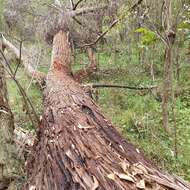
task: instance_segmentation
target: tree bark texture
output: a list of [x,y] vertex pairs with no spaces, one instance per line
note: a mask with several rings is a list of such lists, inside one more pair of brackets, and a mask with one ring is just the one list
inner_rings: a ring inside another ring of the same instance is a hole
[[21,179],[22,175],[21,170],[19,159],[18,160],[16,153],[17,155],[16,148],[14,142],[14,137],[13,133],[14,129],[14,125],[13,116],[11,112],[10,108],[8,104],[7,91],[5,80],[5,76],[4,69],[2,64],[2,60],[0,58],[0,190],[7,190],[5,189],[12,190],[19,190],[19,174]]
[[47,86],[44,92],[44,106],[43,117],[39,125],[38,132],[38,140],[35,142],[34,149],[27,162],[28,176],[28,180],[24,188],[26,190],[117,190],[158,189],[165,189],[188,190],[189,186],[186,182],[160,172],[153,167],[149,161],[147,161],[137,148],[126,141],[116,130],[110,121],[102,114],[100,109],[86,93],[81,85],[73,79],[70,69],[71,59],[71,51],[67,32],[60,31],[54,37],[51,69],[48,73],[46,82]]
[[172,72],[173,68],[172,57],[172,48],[168,47],[166,49],[165,56],[164,71],[164,75],[163,92],[162,101],[163,119],[163,125],[166,130],[169,130],[169,102],[171,94],[171,92],[172,86],[171,88],[172,82]]
[[169,105],[170,97],[172,94],[173,75],[173,57],[172,52],[173,54],[173,48],[176,36],[175,32],[173,31],[172,24],[172,1],[170,0],[166,0],[164,1],[165,7],[165,13],[166,37],[165,35],[167,46],[165,52],[164,72],[163,81],[163,91],[162,102],[163,120],[163,126],[166,130],[166,131],[170,132],[169,125]]

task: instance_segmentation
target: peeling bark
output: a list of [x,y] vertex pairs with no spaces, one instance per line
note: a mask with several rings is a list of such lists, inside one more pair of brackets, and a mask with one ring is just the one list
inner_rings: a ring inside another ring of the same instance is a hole
[[82,86],[72,78],[70,69],[71,59],[71,51],[67,32],[60,31],[54,37],[52,63],[51,68],[48,73],[47,80],[47,86],[44,92],[44,106],[43,117],[38,129],[38,140],[35,142],[34,149],[27,162],[28,174],[28,181],[24,188],[26,190],[30,189],[41,190],[114,190],[153,189],[165,189],[188,190],[190,185],[178,179],[160,172],[152,166],[152,164],[144,158],[143,154],[134,146],[127,142],[116,130],[112,124],[101,112],[99,108],[95,103],[85,92]]

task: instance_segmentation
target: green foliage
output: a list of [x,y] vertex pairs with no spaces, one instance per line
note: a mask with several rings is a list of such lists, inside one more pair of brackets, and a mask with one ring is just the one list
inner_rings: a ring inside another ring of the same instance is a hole
[[4,4],[4,0],[0,0],[0,30],[3,30],[3,14]]
[[178,27],[178,30],[182,29],[183,30],[190,30],[190,24],[189,20],[186,20],[184,21],[180,23],[179,22],[177,29]]
[[145,46],[149,45],[154,44],[157,39],[157,38],[156,34],[152,31],[146,28],[142,27],[139,28],[135,30],[136,33],[140,33],[141,35],[141,41],[142,45],[146,45]]

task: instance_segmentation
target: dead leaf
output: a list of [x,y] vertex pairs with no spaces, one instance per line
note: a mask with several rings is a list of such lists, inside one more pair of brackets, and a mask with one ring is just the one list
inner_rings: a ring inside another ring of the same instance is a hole
[[36,186],[31,186],[30,185],[29,190],[35,190],[36,188]]
[[123,152],[125,151],[122,145],[119,145],[119,146]]
[[145,189],[146,187],[145,188],[145,183],[144,179],[142,180],[140,180],[136,185],[137,188],[141,189]]
[[115,174],[113,172],[112,174],[108,174],[107,177],[110,179],[115,180]]
[[139,169],[139,168],[134,166],[132,169],[133,170],[132,173],[133,177],[134,176],[138,174],[142,175],[144,173],[143,170]]
[[78,128],[81,129],[90,129],[94,127],[92,126],[83,126],[80,124],[78,124]]
[[125,173],[127,173],[127,168],[129,168],[129,164],[125,161],[124,161],[120,163],[122,168]]
[[137,153],[139,153],[140,155],[140,153],[139,149],[136,148]]
[[[141,170],[144,174],[148,174],[148,172],[146,168],[140,163],[135,163],[137,164],[132,165],[139,169],[139,172]],[[137,169],[136,168],[136,170],[137,170]]]
[[133,178],[129,175],[127,175],[123,173],[114,173],[121,179],[126,180],[134,183],[135,182]]

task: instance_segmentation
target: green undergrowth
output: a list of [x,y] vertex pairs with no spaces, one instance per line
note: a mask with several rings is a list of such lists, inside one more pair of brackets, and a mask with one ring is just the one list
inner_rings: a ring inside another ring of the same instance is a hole
[[[129,86],[145,86],[158,85],[158,92],[155,93],[147,90],[139,91],[123,89],[108,89],[104,88],[96,90],[95,94],[99,105],[107,116],[112,119],[113,123],[118,126],[123,135],[132,143],[136,145],[141,151],[161,169],[166,169],[171,172],[190,180],[190,121],[189,117],[190,113],[190,65],[184,63],[182,66],[180,80],[175,82],[173,87],[177,93],[176,98],[176,107],[175,105],[177,131],[175,136],[173,113],[172,108],[170,111],[170,124],[171,134],[169,135],[162,129],[162,118],[161,101],[159,96],[162,83],[162,72],[163,64],[162,55],[154,56],[155,70],[155,80],[153,81],[147,68],[147,60],[144,65],[139,65],[139,50],[135,48],[133,49],[132,54],[127,50],[113,49],[109,47],[104,47],[103,49],[99,49],[97,55],[97,59],[101,73],[111,70],[111,72],[102,76],[100,75],[86,82],[91,83],[128,85]],[[11,107],[15,116],[16,124],[22,127],[31,128],[31,123],[23,110],[23,106],[22,99],[15,84],[12,80],[8,80],[8,85]],[[32,84],[27,92],[38,114],[41,114],[42,106],[42,95],[36,86]],[[85,52],[77,52],[77,56],[73,59],[75,63],[73,66],[74,70],[77,70],[89,62]],[[18,78],[24,89],[27,89],[31,80],[26,77],[21,67],[18,73]]]
[[[29,129],[33,129],[32,123],[30,120],[28,113],[27,106],[24,104],[23,97],[21,94],[19,89],[15,82],[7,75],[7,83],[9,98],[11,109],[14,115],[15,123],[18,126]],[[29,98],[35,110],[35,111],[38,115],[41,114],[42,108],[42,94],[38,87],[35,84],[34,86],[34,81],[27,77],[26,73],[22,67],[18,69],[16,76],[17,81],[19,81],[19,82],[26,93],[28,98]],[[12,69],[15,70],[17,66],[13,65],[12,65]]]

